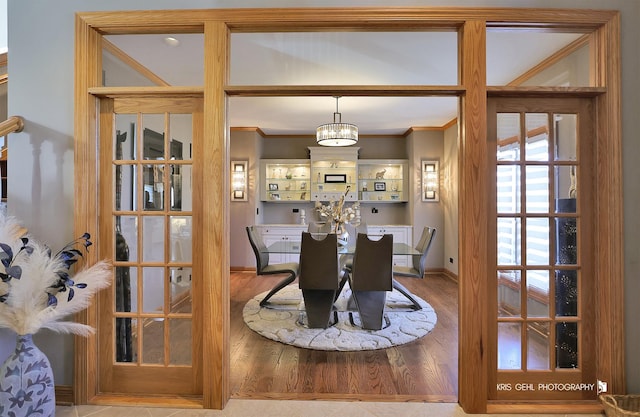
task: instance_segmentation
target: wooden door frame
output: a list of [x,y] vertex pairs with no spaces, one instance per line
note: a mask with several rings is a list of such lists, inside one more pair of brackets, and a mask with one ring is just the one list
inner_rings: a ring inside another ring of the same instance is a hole
[[[488,215],[487,193],[476,192],[487,188],[486,104],[487,94],[597,94],[597,187],[608,190],[608,198],[596,201],[596,227],[598,231],[596,270],[599,297],[596,304],[598,378],[608,382],[611,393],[625,392],[624,359],[623,272],[620,69],[620,12],[576,9],[475,8],[369,8],[233,9],[112,12],[89,12],[76,14],[75,129],[75,233],[88,231],[97,236],[99,218],[95,190],[100,188],[97,172],[97,101],[100,96],[121,92],[149,95],[190,90],[170,87],[146,88],[101,88],[101,35],[132,33],[205,33],[205,89],[196,89],[204,94],[205,121],[202,154],[207,163],[193,169],[195,174],[214,181],[205,181],[198,200],[195,196],[193,205],[212,215],[203,217],[203,238],[198,244],[206,255],[202,264],[210,278],[203,283],[202,321],[208,323],[203,334],[204,374],[202,403],[189,402],[183,399],[117,398],[101,395],[96,389],[96,338],[76,338],[74,394],[76,403],[147,403],[222,409],[229,399],[229,268],[228,129],[226,118],[227,96],[286,95],[335,95],[458,96],[462,97],[459,124],[459,283],[459,402],[467,413],[540,411],[542,406],[546,412],[577,412],[576,406],[489,403],[487,388],[489,372],[486,350],[496,347],[489,337],[489,310],[493,302],[487,291],[487,232],[485,219]],[[450,29],[459,31],[460,86],[308,86],[276,87],[228,86],[229,35],[232,31],[389,30],[420,30],[429,28]],[[592,33],[593,88],[487,87],[485,43],[487,25],[561,28]],[[82,322],[95,326],[98,307],[93,305],[77,317]],[[596,412],[597,404],[586,404],[580,409]]]

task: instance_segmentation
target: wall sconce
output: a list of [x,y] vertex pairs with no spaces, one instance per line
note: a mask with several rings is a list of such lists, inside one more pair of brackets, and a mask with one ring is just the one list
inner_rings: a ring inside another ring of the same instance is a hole
[[247,201],[247,181],[247,173],[248,161],[231,161],[231,201]]
[[422,201],[429,202],[435,202],[439,201],[440,194],[439,189],[439,161],[429,160],[422,160]]

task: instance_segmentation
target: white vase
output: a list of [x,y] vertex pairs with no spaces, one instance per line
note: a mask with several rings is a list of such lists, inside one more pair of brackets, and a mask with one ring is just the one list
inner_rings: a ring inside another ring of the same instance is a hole
[[0,368],[0,416],[23,417],[34,416],[55,417],[55,392],[53,374],[48,358],[33,342],[31,333],[26,335],[18,335],[15,350],[5,361]]
[[340,225],[334,229],[336,233],[338,245],[343,246],[347,246],[349,238],[349,235],[346,229],[342,223],[341,225]]

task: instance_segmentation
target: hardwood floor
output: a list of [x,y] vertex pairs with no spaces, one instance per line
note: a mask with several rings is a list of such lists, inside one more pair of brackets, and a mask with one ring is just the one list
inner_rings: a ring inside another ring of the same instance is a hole
[[412,343],[383,350],[356,352],[333,352],[309,350],[287,345],[267,339],[250,330],[243,322],[242,310],[246,302],[257,294],[268,290],[280,280],[281,276],[265,277],[249,272],[231,272],[231,398],[318,399],[353,399],[369,401],[406,401],[457,402],[458,386],[458,292],[457,283],[440,274],[427,275],[425,279],[400,278],[399,281],[411,291],[431,304],[438,315],[437,325],[430,334]]

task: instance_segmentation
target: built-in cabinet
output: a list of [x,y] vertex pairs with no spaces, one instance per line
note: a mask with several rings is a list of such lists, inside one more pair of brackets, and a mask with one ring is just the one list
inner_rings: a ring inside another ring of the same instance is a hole
[[[412,234],[412,226],[408,225],[367,225],[367,234],[375,239],[375,236],[380,236],[385,234],[389,234],[393,235],[393,243],[404,243],[411,246],[413,241]],[[409,266],[411,262],[411,255],[394,255],[393,260],[393,264],[396,266]]]
[[359,200],[365,202],[369,201],[384,202],[404,202],[408,201],[408,177],[407,173],[408,165],[408,160],[358,160],[358,190]]
[[[256,226],[259,230],[267,247],[276,242],[281,241],[295,242],[300,244],[302,236],[302,232],[307,231],[308,225],[286,224],[264,224]],[[384,234],[392,234],[394,243],[404,243],[408,245],[412,245],[412,226],[408,225],[368,225],[367,232],[373,239]],[[299,262],[299,254],[280,254],[270,253],[269,258],[269,263]],[[393,259],[394,265],[401,266],[408,266],[411,261],[411,256],[407,255],[395,255]]]
[[351,147],[338,149],[334,148],[318,147],[309,147],[310,153],[311,174],[312,186],[312,195],[311,197],[313,201],[322,201],[339,200],[341,196],[345,195],[345,201],[358,201],[357,187],[358,147]]
[[346,201],[379,202],[399,203],[408,201],[408,160],[376,160],[358,159],[358,147],[341,148],[309,147],[311,159],[261,159],[260,179],[260,195],[262,201],[273,202],[338,201],[344,194]]
[[310,161],[306,159],[266,159],[261,161],[261,171],[260,189],[262,201],[281,202],[309,201],[311,184],[310,181]]
[[[308,225],[282,224],[266,224],[256,226],[261,234],[264,242],[267,247],[278,241],[285,241],[296,242],[300,244],[303,231],[307,231]],[[299,254],[281,254],[269,253],[269,263],[299,262]]]

